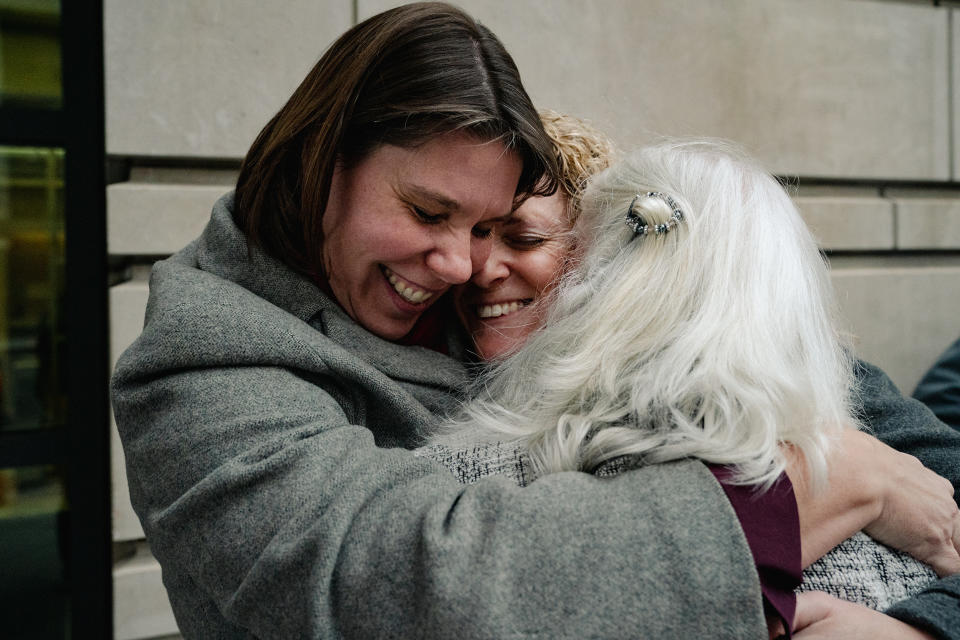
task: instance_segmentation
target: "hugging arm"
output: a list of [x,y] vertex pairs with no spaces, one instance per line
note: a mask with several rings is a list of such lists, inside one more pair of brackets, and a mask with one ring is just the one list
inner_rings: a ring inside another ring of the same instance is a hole
[[807,567],[843,540],[862,529],[879,541],[903,551],[930,565],[942,576],[960,572],[960,517],[951,483],[924,466],[917,458],[889,447],[867,433],[847,429],[838,439],[828,458],[830,483],[825,491],[810,487],[807,481],[803,460],[795,455],[787,468],[796,493],[801,529],[803,566]]
[[[864,362],[859,362],[858,372],[864,421],[885,444],[916,457],[926,466],[950,481],[955,490],[954,499],[960,499],[960,432],[944,424],[922,403],[902,396],[890,379],[879,368]],[[895,605],[887,611],[890,615],[931,632],[938,638],[960,639],[960,574],[940,579],[918,595]],[[954,528],[953,540],[955,548],[960,546],[960,523]]]
[[[861,513],[878,516],[866,529],[873,536],[929,562],[943,575],[957,572],[960,543],[960,524],[954,500],[960,493],[951,490],[960,486],[960,433],[944,425],[922,404],[902,396],[889,378],[880,369],[861,361],[857,366],[858,389],[862,420],[881,442],[863,433],[851,433],[841,444],[839,464],[831,464],[831,473],[839,470],[841,485],[866,481],[868,485],[881,488],[881,500],[862,501]],[[797,638],[803,640],[834,637],[933,638],[960,640],[960,574],[939,579],[916,595],[889,608],[886,616],[865,608],[815,593],[801,594],[798,599]],[[930,468],[947,480],[931,475]]]
[[765,628],[757,579],[745,539],[719,486],[702,463],[688,461],[646,468],[603,480],[576,473],[557,474],[522,490],[503,478],[463,487],[442,467],[404,450],[377,447],[363,412],[384,409],[406,428],[427,412],[412,396],[383,376],[364,385],[349,377],[349,354],[319,332],[243,292],[183,266],[169,263],[156,266],[145,332],[118,364],[113,385],[115,409],[127,457],[132,498],[162,570],[183,633],[201,637],[571,637],[634,635],[648,637],[761,637]]

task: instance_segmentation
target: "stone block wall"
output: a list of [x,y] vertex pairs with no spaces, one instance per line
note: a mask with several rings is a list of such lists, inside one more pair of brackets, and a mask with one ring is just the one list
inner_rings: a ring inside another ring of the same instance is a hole
[[[797,203],[831,261],[835,286],[860,355],[882,366],[907,394],[925,369],[960,332],[960,140],[958,131],[960,71],[960,3],[906,0],[463,0],[458,3],[497,33],[514,56],[535,103],[588,118],[626,148],[666,135],[717,136],[738,141],[796,187]],[[120,283],[111,289],[112,350],[115,356],[136,336],[142,321],[149,264],[186,244],[203,229],[212,202],[230,187],[245,149],[329,44],[351,24],[397,3],[386,0],[189,1],[105,0],[107,147],[116,181],[108,187],[109,251]],[[127,498],[121,451],[114,452],[115,537],[121,559],[115,570],[117,638],[144,638],[176,633],[175,623],[163,607],[158,568],[149,556]]]

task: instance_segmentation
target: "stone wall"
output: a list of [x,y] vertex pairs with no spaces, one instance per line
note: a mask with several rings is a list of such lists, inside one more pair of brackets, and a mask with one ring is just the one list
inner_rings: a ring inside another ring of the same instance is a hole
[[[960,139],[956,124],[960,106],[955,87],[960,83],[960,2],[867,0],[464,0],[459,3],[499,35],[513,55],[536,104],[586,117],[627,148],[664,134],[721,137],[737,140],[795,185],[800,208],[830,258],[842,306],[860,355],[882,366],[907,394],[925,369],[960,332]],[[109,250],[121,283],[111,289],[112,350],[116,356],[136,335],[142,322],[149,263],[180,248],[201,231],[215,197],[229,189],[246,148],[331,41],[353,23],[397,3],[381,0],[288,0],[281,4],[250,0],[192,0],[188,1],[106,0],[105,7],[107,106],[107,148],[116,182],[108,187]],[[143,534],[129,509],[120,451],[114,451],[115,538],[128,555],[116,565],[116,635],[125,638],[158,636],[177,631],[163,599],[158,569],[139,541]]]

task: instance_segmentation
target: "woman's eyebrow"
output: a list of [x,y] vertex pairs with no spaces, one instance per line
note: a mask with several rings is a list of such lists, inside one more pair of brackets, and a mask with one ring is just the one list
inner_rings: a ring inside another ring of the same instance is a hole
[[442,209],[449,211],[459,210],[462,207],[458,201],[426,187],[418,185],[402,185],[397,189],[403,196],[416,198],[421,201],[429,201],[436,206]]
[[[396,190],[401,197],[408,199],[412,198],[421,202],[429,201],[442,212],[452,212],[460,210],[461,206],[458,201],[425,186],[408,184],[398,186]],[[487,219],[486,222],[497,223],[507,223],[513,221],[516,206],[508,212],[499,216]]]

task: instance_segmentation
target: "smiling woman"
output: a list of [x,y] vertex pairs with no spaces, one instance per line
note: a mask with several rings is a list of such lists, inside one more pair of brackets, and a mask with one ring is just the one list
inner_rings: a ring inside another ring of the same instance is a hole
[[490,250],[490,231],[495,221],[508,216],[513,208],[514,191],[522,170],[521,159],[498,141],[483,141],[462,133],[449,133],[414,148],[383,145],[353,167],[336,169],[323,221],[323,266],[332,293],[352,318],[378,336],[396,341],[410,332],[420,315],[452,285],[463,283],[485,262]]
[[554,143],[556,156],[561,169],[558,192],[548,197],[530,197],[517,210],[512,218],[495,228],[491,252],[469,283],[456,289],[454,295],[456,310],[461,322],[472,337],[476,355],[483,360],[501,359],[518,348],[531,333],[542,325],[545,306],[541,302],[564,270],[564,264],[573,253],[571,229],[580,213],[580,197],[589,177],[607,167],[615,157],[614,147],[607,137],[579,118],[544,110],[541,115],[546,130]]
[[567,200],[562,194],[543,198],[531,198],[520,207],[513,218],[499,227],[489,259],[484,263],[468,285],[460,289],[455,295],[457,311],[464,325],[471,334],[479,357],[486,359],[501,357],[512,349],[520,339],[540,324],[540,308],[534,304],[552,285],[568,252],[569,229],[565,223],[564,216]]

